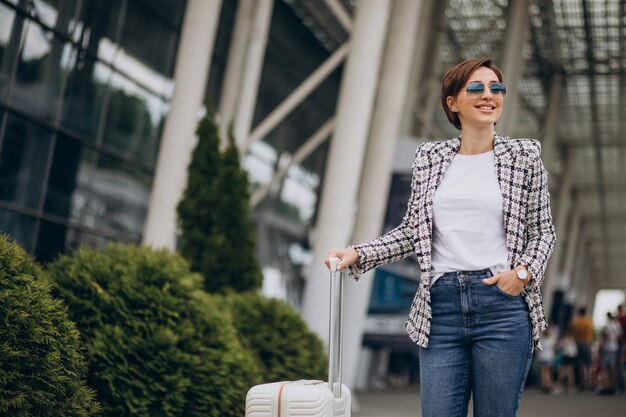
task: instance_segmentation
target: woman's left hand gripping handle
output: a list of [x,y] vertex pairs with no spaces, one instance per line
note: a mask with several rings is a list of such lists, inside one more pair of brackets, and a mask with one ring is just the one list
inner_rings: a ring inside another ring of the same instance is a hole
[[324,262],[329,269],[334,270],[330,259],[334,258],[338,260],[334,271],[337,271],[359,262],[359,256],[357,251],[351,247],[340,249],[334,249],[330,250],[328,255]]

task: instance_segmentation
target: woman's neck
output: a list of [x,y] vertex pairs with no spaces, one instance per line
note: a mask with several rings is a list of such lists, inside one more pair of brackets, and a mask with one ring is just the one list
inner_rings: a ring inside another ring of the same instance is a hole
[[458,153],[462,155],[475,155],[485,153],[494,150],[494,130],[492,125],[478,128],[472,127],[463,127],[461,131],[461,136],[462,138],[460,147]]

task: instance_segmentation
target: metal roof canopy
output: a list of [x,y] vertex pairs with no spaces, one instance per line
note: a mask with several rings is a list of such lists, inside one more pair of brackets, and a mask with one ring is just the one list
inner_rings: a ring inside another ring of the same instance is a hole
[[[553,204],[562,180],[563,165],[567,150],[575,153],[572,194],[581,214],[581,221],[588,230],[588,242],[584,242],[595,288],[626,288],[625,260],[626,256],[626,112],[626,0],[529,0],[530,24],[525,44],[520,52],[526,60],[523,77],[517,82],[519,102],[511,129],[502,133],[514,137],[531,137],[542,138],[551,82],[555,73],[563,74],[565,79],[556,131],[559,152],[555,152],[554,161],[549,161]],[[508,4],[514,0],[448,0],[446,9],[447,35],[438,47],[439,68],[446,69],[468,57],[490,56],[499,62],[504,54]],[[287,0],[331,51],[349,36],[328,7],[329,0],[320,0],[314,6],[304,0]],[[448,123],[439,106],[432,106],[435,130],[448,137],[456,136],[459,132]],[[330,0],[342,4],[348,13],[352,13],[357,0]],[[433,78],[432,90],[439,91],[442,74]],[[559,231],[560,244],[566,246],[567,234]]]
[[[623,261],[626,257],[626,179],[626,55],[626,0],[531,0],[529,5],[531,23],[525,46],[520,52],[527,58],[523,77],[518,83],[520,102],[511,131],[502,133],[515,137],[542,137],[551,81],[554,73],[559,71],[566,77],[557,129],[558,149],[550,171],[557,188],[563,182],[561,177],[566,149],[575,152],[574,174],[572,191],[581,211],[581,222],[588,224],[589,240],[588,262],[594,265],[591,279],[595,280],[596,288],[610,287],[626,288],[626,275]],[[481,56],[492,56],[498,61],[502,55],[508,0],[449,0],[446,11],[449,35],[446,44],[441,47],[439,55],[445,69],[466,58]],[[440,115],[433,115],[442,130],[451,136],[457,134]],[[562,230],[559,245],[566,245],[567,235]],[[557,194],[552,192],[553,204]]]

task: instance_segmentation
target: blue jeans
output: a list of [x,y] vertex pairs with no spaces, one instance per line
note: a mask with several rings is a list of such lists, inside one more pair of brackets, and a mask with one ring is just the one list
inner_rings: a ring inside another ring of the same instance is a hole
[[490,270],[446,273],[435,282],[431,289],[432,320],[429,347],[419,349],[422,417],[467,417],[470,394],[473,398],[474,417],[512,417],[517,416],[524,384],[532,360],[532,340],[528,309],[523,297],[507,295],[495,285],[490,286],[483,283],[482,279],[492,276]]

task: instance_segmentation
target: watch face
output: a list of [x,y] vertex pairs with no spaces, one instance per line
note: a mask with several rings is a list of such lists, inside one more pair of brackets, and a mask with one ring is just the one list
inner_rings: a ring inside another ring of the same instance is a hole
[[522,268],[517,271],[517,277],[520,279],[526,279],[528,275],[528,272],[524,269]]

